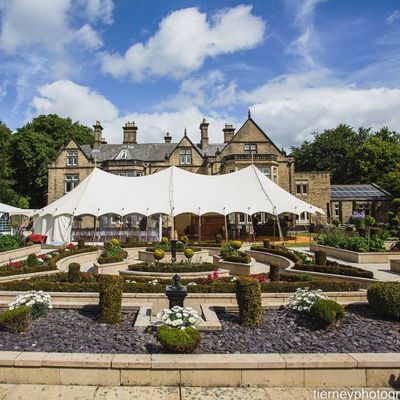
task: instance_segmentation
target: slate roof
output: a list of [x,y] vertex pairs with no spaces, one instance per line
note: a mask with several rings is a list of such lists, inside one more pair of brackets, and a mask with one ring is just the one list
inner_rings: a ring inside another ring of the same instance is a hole
[[[82,150],[83,150],[88,158],[94,157],[99,162],[101,162],[114,159],[122,149],[127,149],[130,156],[128,159],[144,161],[163,161],[166,154],[170,155],[178,144],[176,143],[139,143],[137,144],[131,144],[127,145],[121,144],[103,144],[99,150],[92,149],[90,145],[81,145]],[[222,151],[225,144],[221,143],[219,144],[209,144],[208,148],[204,150],[197,144],[197,148],[203,156],[205,155],[210,156],[214,156],[217,150]]]
[[381,188],[377,185],[373,184],[358,184],[354,185],[331,185],[331,199],[334,200],[352,199],[356,200],[360,199],[367,200],[386,200],[392,198],[391,194]]

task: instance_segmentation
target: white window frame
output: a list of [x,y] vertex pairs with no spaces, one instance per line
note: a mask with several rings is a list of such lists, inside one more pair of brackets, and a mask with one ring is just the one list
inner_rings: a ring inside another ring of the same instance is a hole
[[340,204],[337,202],[333,204],[333,215],[335,219],[339,219],[340,215]]
[[67,150],[67,166],[71,167],[79,165],[78,164],[78,151],[76,150]]
[[[79,185],[79,174],[66,174],[65,177],[64,181],[65,183],[65,193],[68,193],[74,189]],[[70,188],[68,191],[68,187],[70,184]]]
[[116,158],[118,160],[124,160],[129,158],[129,153],[127,149],[122,149],[119,153]]
[[366,216],[371,215],[372,207],[371,203],[358,203],[357,202],[356,207],[358,211],[359,212],[364,211],[364,212]]
[[244,144],[244,154],[257,154],[257,144],[251,143],[247,143],[249,144]]
[[310,223],[310,216],[311,214],[307,212],[304,212],[302,213],[296,217],[297,223],[300,224],[306,224]]
[[261,172],[267,177],[270,179],[271,179],[271,173],[272,167],[269,165],[267,165],[261,168]]
[[192,165],[192,149],[180,149],[180,165]]

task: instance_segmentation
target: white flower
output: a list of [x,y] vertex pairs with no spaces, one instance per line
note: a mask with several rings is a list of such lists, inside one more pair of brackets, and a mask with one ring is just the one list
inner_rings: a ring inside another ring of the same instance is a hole
[[186,285],[189,286],[195,286],[198,284],[195,282],[190,282]]

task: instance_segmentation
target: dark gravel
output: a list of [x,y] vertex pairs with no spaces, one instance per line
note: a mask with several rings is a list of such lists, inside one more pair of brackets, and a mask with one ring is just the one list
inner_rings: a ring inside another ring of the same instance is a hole
[[[400,322],[378,320],[367,307],[347,308],[346,316],[334,330],[314,330],[312,325],[308,321],[286,308],[264,311],[262,324],[256,328],[248,328],[238,325],[238,315],[234,313],[217,312],[224,328],[222,332],[202,333],[202,341],[195,353],[274,353],[333,352],[397,352],[400,348]],[[97,323],[94,311],[52,310],[46,316],[34,321],[31,331],[25,334],[12,334],[0,331],[0,350],[8,350],[58,352],[127,353],[156,353],[162,351],[152,332],[142,333],[133,330],[134,314],[124,314],[121,326],[115,327]]]

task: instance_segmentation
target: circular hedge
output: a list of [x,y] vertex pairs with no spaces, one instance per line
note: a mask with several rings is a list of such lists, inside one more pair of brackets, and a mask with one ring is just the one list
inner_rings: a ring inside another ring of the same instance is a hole
[[197,329],[190,327],[185,328],[187,329],[182,330],[164,325],[158,328],[157,335],[157,339],[163,347],[168,353],[192,353],[198,346],[200,342],[201,337],[200,333]]
[[367,294],[368,302],[373,311],[379,316],[385,318],[396,320],[400,320],[400,282],[387,282],[383,283],[378,283],[373,285],[368,289]]

